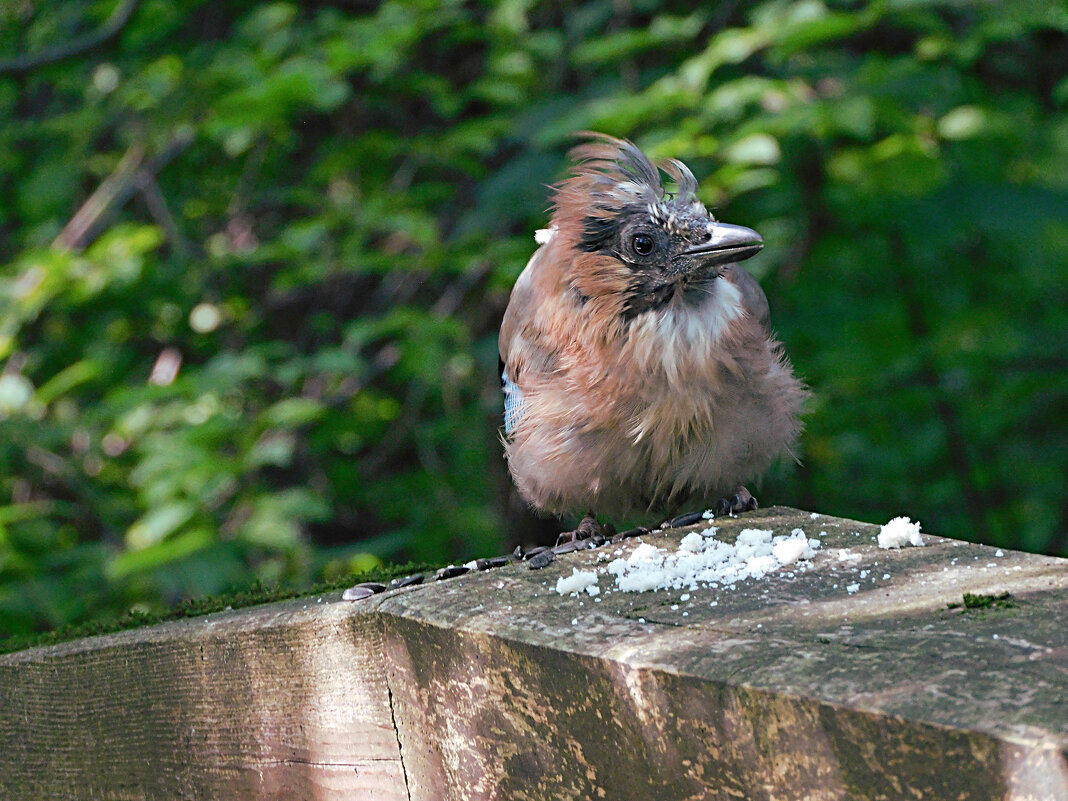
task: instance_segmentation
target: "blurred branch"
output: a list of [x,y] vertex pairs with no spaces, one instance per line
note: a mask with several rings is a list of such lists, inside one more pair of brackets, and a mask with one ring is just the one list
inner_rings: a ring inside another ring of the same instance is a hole
[[136,192],[144,189],[165,166],[192,142],[192,132],[185,131],[174,136],[164,151],[148,161],[144,162],[145,150],[142,144],[132,145],[122,158],[113,173],[107,177],[78,210],[53,243],[53,247],[63,250],[81,250],[90,243],[101,221],[113,210],[119,208]]
[[815,147],[810,147],[799,161],[797,171],[802,198],[798,211],[806,222],[798,241],[794,243],[778,273],[779,279],[785,283],[790,283],[796,280],[814,245],[833,225],[822,196],[826,181],[824,169],[825,155],[820,153]]
[[476,267],[461,274],[447,286],[442,294],[430,309],[431,313],[440,319],[450,317],[462,304],[471,291],[487,277],[492,269],[492,264],[488,262],[481,262]]
[[[84,533],[96,532],[104,541],[114,544],[122,543],[122,536],[98,510],[106,506],[105,492],[90,481],[84,479],[84,474],[79,474],[69,460],[58,454],[37,444],[29,444],[24,451],[27,461],[42,471],[42,487],[46,487],[47,496],[55,499],[66,498],[77,511],[79,525]],[[25,493],[32,497],[33,481]]]
[[248,195],[250,195],[263,167],[270,143],[266,138],[260,138],[256,144],[248,153],[241,173],[227,209],[227,215],[232,218],[241,215],[245,210]]
[[1045,548],[1045,552],[1051,555],[1062,556],[1068,553],[1068,498],[1066,498],[1062,504],[1060,510],[1058,523],[1053,537]]
[[[416,420],[429,392],[429,387],[425,382],[417,381],[410,385],[400,414],[385,436],[379,441],[375,450],[367,455],[361,465],[368,475],[380,471],[404,446],[412,441],[414,426],[411,421]],[[447,285],[430,309],[431,314],[440,319],[448,317],[461,305],[472,289],[493,269],[489,262],[482,262]],[[399,349],[391,342],[381,347],[372,359],[371,368],[361,382],[351,385],[352,394],[356,394],[378,377],[389,370],[399,359]],[[424,468],[430,472],[441,472],[440,459],[430,446],[424,447],[417,437],[415,441],[417,457]]]
[[[983,511],[988,505],[985,496],[976,484],[974,478],[975,474],[958,408],[946,399],[940,389],[940,376],[928,353],[922,351],[919,381],[927,390],[932,400],[933,407],[942,424],[950,463],[960,482],[965,502],[965,511],[977,536],[983,541],[990,541],[990,531]],[[914,278],[906,268],[899,272],[899,281],[905,303],[910,331],[917,342],[925,343],[930,341],[932,334],[925,312],[924,294],[916,287]],[[891,237],[896,251],[905,254],[908,248],[900,231],[891,231]],[[907,257],[903,262],[908,265]]]
[[64,250],[80,250],[90,242],[90,232],[113,206],[122,204],[135,189],[134,179],[145,155],[144,146],[135,143],[124,155],[113,172],[98,187],[78,210],[53,243],[54,247]]
[[140,190],[148,211],[159,226],[163,229],[175,252],[180,256],[188,256],[192,250],[192,246],[180,229],[175,219],[154,175],[141,171],[138,175],[141,183]]
[[4,61],[0,61],[0,76],[11,74],[22,74],[81,55],[106,43],[119,35],[129,22],[142,0],[124,0],[116,9],[108,20],[93,32],[36,53],[26,53]]
[[730,2],[723,2],[719,4],[715,12],[710,19],[708,25],[708,29],[714,33],[719,31],[726,27],[731,21],[731,19],[741,4],[741,0],[730,0]]

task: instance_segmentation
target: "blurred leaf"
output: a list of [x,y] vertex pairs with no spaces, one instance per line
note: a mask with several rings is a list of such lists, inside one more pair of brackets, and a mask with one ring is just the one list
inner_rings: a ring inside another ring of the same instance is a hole
[[142,573],[156,569],[209,547],[214,539],[209,531],[201,529],[186,532],[171,539],[148,546],[142,549],[125,551],[109,561],[106,567],[106,575],[113,582],[137,573]]
[[[538,536],[512,503],[501,451],[496,331],[511,288],[551,211],[549,186],[568,172],[564,153],[582,128],[631,137],[655,158],[681,157],[701,180],[700,195],[717,217],[759,229],[767,247],[747,264],[768,292],[775,329],[815,394],[801,445],[802,467],[783,464],[762,481],[760,499],[879,521],[905,512],[938,533],[1039,550],[1068,551],[1064,477],[1068,469],[1068,385],[1063,343],[1068,320],[1068,15],[1058,4],[777,0],[696,8],[664,2],[550,4],[495,0],[485,4],[391,0],[376,4],[205,4],[200,0],[145,0],[117,42],[83,57],[0,80],[0,614],[0,633],[108,617],[256,581],[296,587],[377,559],[453,561],[505,551],[509,537]],[[90,30],[114,3],[0,3],[0,55],[36,52]],[[128,153],[144,151],[142,169],[110,199],[102,187]],[[81,251],[52,247],[74,215],[90,223]]]
[[160,542],[189,520],[196,513],[196,504],[188,502],[172,502],[153,509],[131,526],[126,535],[127,542],[132,550],[142,550]]
[[38,401],[45,405],[52,403],[55,399],[68,393],[72,390],[87,382],[92,381],[100,376],[102,372],[101,366],[97,362],[89,360],[80,360],[62,370],[37,389],[36,396]]
[[701,30],[704,20],[698,11],[685,17],[657,15],[647,27],[625,30],[581,43],[572,56],[573,62],[580,66],[596,65],[608,63],[614,64],[639,52],[653,48],[691,39]]

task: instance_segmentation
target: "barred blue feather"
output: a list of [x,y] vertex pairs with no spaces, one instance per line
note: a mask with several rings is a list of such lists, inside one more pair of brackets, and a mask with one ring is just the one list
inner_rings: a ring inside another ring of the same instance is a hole
[[511,436],[521,416],[525,398],[521,389],[509,379],[506,371],[502,371],[501,377],[504,396],[504,417],[505,435]]

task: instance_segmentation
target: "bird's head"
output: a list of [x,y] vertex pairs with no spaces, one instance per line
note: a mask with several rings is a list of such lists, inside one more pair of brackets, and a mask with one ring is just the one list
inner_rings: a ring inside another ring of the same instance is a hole
[[[717,221],[697,198],[697,180],[682,162],[672,159],[654,165],[634,143],[600,134],[589,134],[591,140],[573,149],[570,154],[575,163],[571,176],[556,186],[552,225],[565,236],[561,238],[573,251],[571,285],[582,297],[613,296],[619,300],[622,314],[627,318],[660,307],[679,296],[707,294],[710,282],[717,278],[724,265],[752,257],[763,247],[763,240],[754,230]],[[669,194],[662,183],[661,170],[673,181],[676,191]]]

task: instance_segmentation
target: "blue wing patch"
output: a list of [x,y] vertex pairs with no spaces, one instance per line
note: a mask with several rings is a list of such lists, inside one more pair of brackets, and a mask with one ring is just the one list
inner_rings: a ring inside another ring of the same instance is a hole
[[507,371],[503,370],[501,375],[504,398],[504,419],[505,435],[511,436],[521,416],[525,400],[521,389],[508,378]]

